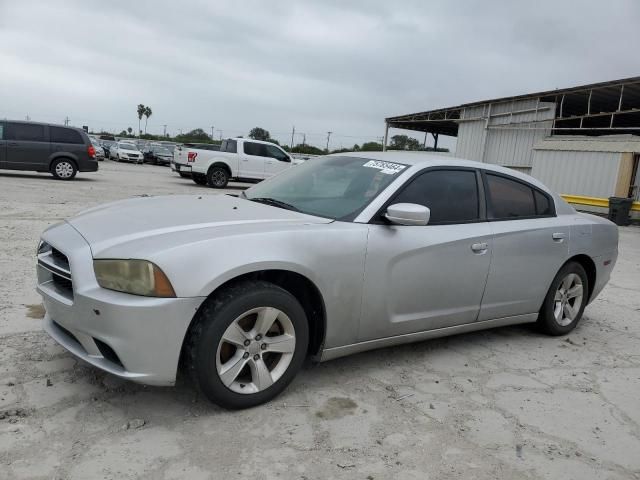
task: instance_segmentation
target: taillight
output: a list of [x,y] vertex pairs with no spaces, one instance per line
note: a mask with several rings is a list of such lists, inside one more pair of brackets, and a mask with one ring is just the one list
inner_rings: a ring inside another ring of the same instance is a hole
[[89,145],[87,149],[87,152],[90,158],[95,158],[96,152],[95,148],[93,145]]

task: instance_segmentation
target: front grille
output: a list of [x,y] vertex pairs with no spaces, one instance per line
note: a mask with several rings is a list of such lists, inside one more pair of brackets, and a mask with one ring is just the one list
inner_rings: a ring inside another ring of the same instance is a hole
[[40,280],[40,284],[48,284],[59,294],[66,298],[73,300],[73,285],[70,265],[67,256],[53,246],[44,243],[39,247],[38,260],[38,265],[47,273]]

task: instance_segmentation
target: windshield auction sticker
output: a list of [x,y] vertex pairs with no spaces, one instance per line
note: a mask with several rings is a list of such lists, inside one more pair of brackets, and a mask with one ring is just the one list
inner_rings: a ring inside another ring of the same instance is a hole
[[386,174],[393,175],[398,173],[405,169],[406,165],[383,161],[378,161],[372,160],[362,165],[365,167],[378,169],[381,173]]

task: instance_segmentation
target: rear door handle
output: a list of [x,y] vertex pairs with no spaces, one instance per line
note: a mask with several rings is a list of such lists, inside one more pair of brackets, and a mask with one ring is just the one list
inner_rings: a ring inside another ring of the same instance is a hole
[[475,253],[484,253],[486,252],[488,248],[488,244],[485,242],[481,242],[483,243],[475,243],[471,245],[471,250]]
[[552,234],[552,239],[557,242],[560,243],[564,241],[565,237],[565,233],[559,232],[557,232]]

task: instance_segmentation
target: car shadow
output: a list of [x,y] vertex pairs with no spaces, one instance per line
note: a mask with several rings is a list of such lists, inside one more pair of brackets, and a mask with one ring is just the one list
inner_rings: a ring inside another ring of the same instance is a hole
[[[306,395],[339,388],[342,383],[340,379],[346,370],[362,378],[375,377],[376,371],[423,365],[426,373],[429,369],[429,358],[446,354],[467,356],[469,363],[475,362],[474,355],[481,356],[494,349],[508,348],[509,343],[516,340],[532,342],[532,348],[536,348],[534,343],[551,339],[528,324],[502,327],[450,336],[364,352],[322,363],[307,362],[292,384],[276,399],[258,408],[269,408]],[[94,391],[94,401],[100,400],[116,407],[121,403],[131,404],[133,398],[144,397],[146,415],[168,414],[195,416],[224,414],[227,410],[212,403],[201,393],[181,364],[174,387],[147,386],[120,379],[79,360],[74,372],[77,380],[89,383]],[[411,379],[411,372],[404,372],[403,381],[419,383],[423,378]],[[65,351],[65,356],[74,357]],[[154,404],[159,411],[154,412]],[[442,371],[433,371],[436,375]],[[184,412],[185,406],[189,412]]]
[[[48,172],[36,173],[20,173],[4,172],[0,172],[0,177],[13,178],[37,179],[48,180],[58,182],[65,182],[68,180],[59,180],[54,177]],[[72,182],[92,182],[99,181],[98,179],[82,176],[76,176],[74,179],[70,180]],[[78,172],[81,175],[86,172]],[[92,172],[87,172],[88,173],[94,173]]]

